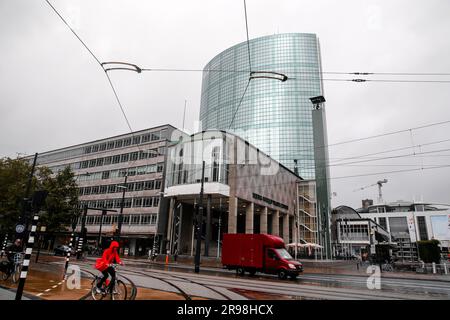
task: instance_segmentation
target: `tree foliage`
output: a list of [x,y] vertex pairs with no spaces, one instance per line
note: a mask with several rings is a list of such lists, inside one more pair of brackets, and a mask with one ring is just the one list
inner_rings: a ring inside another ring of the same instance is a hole
[[441,252],[439,246],[440,242],[437,240],[429,240],[425,241],[418,241],[419,251],[419,255],[421,259],[422,260],[427,263],[433,263],[431,262],[439,263],[440,261],[440,254]]
[[[60,231],[65,230],[66,226],[70,224],[78,199],[78,190],[72,170],[68,167],[54,174],[48,167],[38,167],[32,180],[30,195],[37,190],[46,190],[48,193],[45,203],[41,209],[42,213],[40,219],[40,224],[46,226],[48,231]],[[27,161],[22,159],[0,158],[0,228],[4,231],[11,231],[19,219],[22,208],[22,200],[25,195],[26,186],[31,169],[31,164]]]

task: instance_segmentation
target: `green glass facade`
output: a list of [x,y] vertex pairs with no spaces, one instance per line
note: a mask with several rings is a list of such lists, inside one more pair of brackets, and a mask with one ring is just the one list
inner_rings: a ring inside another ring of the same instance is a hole
[[[290,79],[284,82],[272,79],[252,79],[233,122],[230,126],[233,116],[244,92],[249,76],[250,69],[246,42],[233,46],[214,57],[204,68],[201,100],[200,119],[203,130],[210,129],[230,130],[251,143],[294,172],[296,159],[298,174],[305,179],[316,179],[316,170],[312,110],[311,97],[323,95],[323,86],[320,78],[321,68],[319,42],[315,34],[291,33],[293,34],[278,34],[250,40],[251,64],[251,71],[268,71],[286,74]],[[322,138],[325,145],[326,133],[322,133]]]

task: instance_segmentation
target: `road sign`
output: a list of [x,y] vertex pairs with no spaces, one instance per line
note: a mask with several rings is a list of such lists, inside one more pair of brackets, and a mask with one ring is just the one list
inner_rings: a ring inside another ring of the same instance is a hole
[[16,233],[18,233],[19,234],[24,232],[25,228],[26,227],[22,224],[17,224],[15,229]]

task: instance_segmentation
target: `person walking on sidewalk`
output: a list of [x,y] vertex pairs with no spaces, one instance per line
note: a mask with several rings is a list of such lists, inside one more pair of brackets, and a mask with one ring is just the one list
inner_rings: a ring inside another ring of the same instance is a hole
[[115,270],[110,264],[117,263],[123,265],[123,263],[120,258],[118,254],[119,244],[117,241],[112,241],[109,248],[105,249],[101,258],[97,259],[96,262],[95,268],[103,273],[103,278],[98,282],[96,290],[98,294],[103,293],[102,287],[103,283],[107,280],[110,275],[111,277],[110,288],[113,288],[116,276]]

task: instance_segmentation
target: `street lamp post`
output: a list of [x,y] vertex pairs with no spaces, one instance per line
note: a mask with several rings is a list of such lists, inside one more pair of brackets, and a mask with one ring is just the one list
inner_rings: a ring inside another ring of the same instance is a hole
[[122,198],[121,202],[120,211],[118,219],[117,239],[117,241],[120,241],[122,225],[123,217],[123,212],[125,195],[127,187],[127,182],[128,174],[125,175],[124,185],[122,186],[116,186],[123,189],[122,194]]
[[98,246],[101,250],[102,249],[102,245],[101,247],[102,241],[102,228],[104,217],[107,213],[107,211],[105,208],[102,212],[100,220],[99,232],[98,237]]

